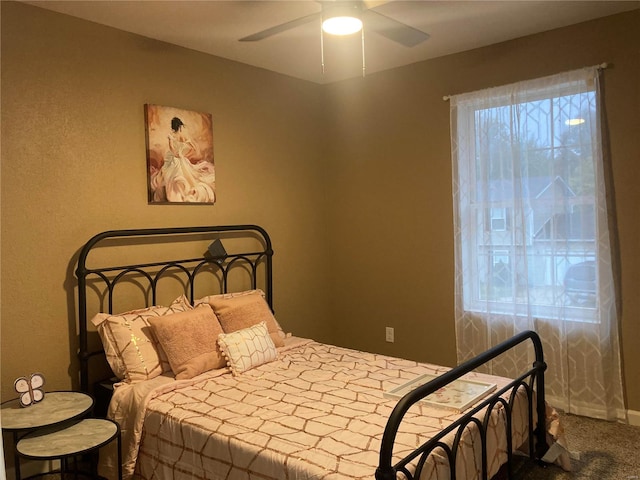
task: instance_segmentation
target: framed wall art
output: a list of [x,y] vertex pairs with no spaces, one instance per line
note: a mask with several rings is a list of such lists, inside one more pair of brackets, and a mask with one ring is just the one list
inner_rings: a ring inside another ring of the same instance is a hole
[[148,198],[149,204],[214,204],[216,199],[215,184],[215,170],[213,154],[213,127],[211,114],[158,105],[145,104],[145,123],[147,158]]

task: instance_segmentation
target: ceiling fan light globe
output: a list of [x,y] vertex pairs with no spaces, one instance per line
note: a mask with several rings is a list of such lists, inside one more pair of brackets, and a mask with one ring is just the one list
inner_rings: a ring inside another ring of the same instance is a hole
[[325,19],[322,24],[323,31],[329,34],[336,35],[349,35],[360,31],[363,25],[361,19],[351,16],[336,16]]

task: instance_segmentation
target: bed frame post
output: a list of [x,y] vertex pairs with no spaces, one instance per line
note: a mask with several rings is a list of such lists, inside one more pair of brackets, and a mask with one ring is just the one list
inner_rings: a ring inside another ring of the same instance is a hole
[[[88,342],[86,326],[85,328],[79,328],[79,343],[80,347],[78,352],[78,356],[80,363],[80,390],[84,392],[89,392],[88,362],[90,355],[85,346],[86,346]],[[86,325],[86,295],[78,295],[79,321],[79,325]],[[78,287],[80,291],[85,291],[86,287],[86,280],[84,274],[82,275],[78,275]]]
[[547,367],[544,360],[542,344],[540,338],[536,333],[531,332],[535,334],[531,338],[535,351],[535,358],[534,367],[537,371],[536,380],[536,407],[538,420],[534,433],[536,437],[536,458],[541,459],[549,448],[546,439],[546,411],[545,388],[545,377],[544,373]]

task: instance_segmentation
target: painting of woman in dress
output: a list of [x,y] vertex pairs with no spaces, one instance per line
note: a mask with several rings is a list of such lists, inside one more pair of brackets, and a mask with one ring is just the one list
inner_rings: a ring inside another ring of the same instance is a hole
[[213,141],[212,118],[209,114],[156,105],[145,105],[149,203],[196,203],[211,204],[215,203],[215,171],[213,159]]

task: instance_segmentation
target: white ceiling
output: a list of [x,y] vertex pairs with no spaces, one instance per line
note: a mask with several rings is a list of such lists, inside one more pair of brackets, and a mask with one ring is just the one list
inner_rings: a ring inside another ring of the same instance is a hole
[[[359,34],[342,38],[324,36],[324,73],[322,72],[320,30],[319,19],[256,42],[239,42],[241,38],[294,19],[321,11],[322,5],[316,0],[281,1],[265,0],[254,1],[188,0],[159,1],[139,0],[32,0],[27,3],[173,44],[318,83],[327,83],[363,75],[362,42]],[[558,0],[536,1],[417,1],[371,1],[364,3],[377,12],[429,34],[430,39],[413,47],[405,47],[365,28],[365,70],[367,74],[496,43],[625,11],[640,8],[640,1],[570,1]]]

